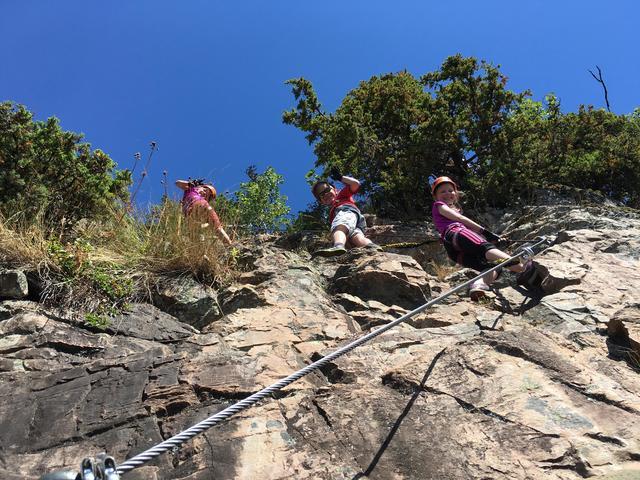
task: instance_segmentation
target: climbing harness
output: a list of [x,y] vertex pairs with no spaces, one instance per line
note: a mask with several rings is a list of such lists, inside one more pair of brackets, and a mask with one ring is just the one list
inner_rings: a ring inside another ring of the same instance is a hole
[[[505,267],[501,263],[482,272],[475,277],[459,285],[387,324],[361,337],[271,385],[230,406],[189,428],[145,451],[125,461],[116,468],[112,457],[103,457],[110,460],[109,467],[113,467],[113,476],[91,476],[90,470],[83,476],[79,476],[74,480],[119,480],[118,474],[123,474],[143,465],[164,453],[176,449],[188,440],[255,404],[303,377],[351,351],[405,321],[415,315],[441,302],[448,297],[464,289],[487,274]],[[505,262],[525,258],[530,259],[534,254],[534,248],[550,243],[546,237],[537,237],[532,244],[528,243],[522,246],[509,258]],[[50,477],[44,476],[39,480],[64,480],[70,477]],[[102,460],[103,469],[107,467],[106,460]]]

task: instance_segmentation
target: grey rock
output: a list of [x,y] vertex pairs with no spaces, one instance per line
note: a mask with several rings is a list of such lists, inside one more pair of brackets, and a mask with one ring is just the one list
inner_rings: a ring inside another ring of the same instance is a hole
[[21,270],[6,270],[4,271],[0,271],[0,298],[7,299],[22,299],[28,296],[28,283],[26,275]]
[[561,292],[553,295],[546,296],[541,300],[540,304],[525,312],[523,317],[530,320],[532,325],[543,326],[550,331],[569,336],[576,333],[595,332],[599,327],[607,324],[609,318],[592,306],[586,304],[582,298],[574,293]]
[[129,310],[111,319],[110,325],[107,327],[107,331],[114,334],[159,342],[175,342],[179,340],[188,338],[198,331],[194,328],[178,321],[173,317],[148,304],[134,304],[130,306]]
[[[288,386],[283,392],[258,404],[124,477],[141,480],[250,479],[483,479],[513,480],[594,478],[637,470],[640,446],[640,376],[630,359],[614,349],[638,340],[640,268],[633,251],[640,250],[640,216],[616,208],[567,204],[492,215],[499,229],[523,238],[563,230],[556,243],[537,256],[555,277],[582,280],[558,293],[535,299],[507,280],[495,286],[492,301],[476,303],[455,295]],[[292,252],[265,242],[242,253],[245,271],[238,282],[219,294],[225,316],[203,327],[203,333],[152,306],[135,305],[130,313],[112,320],[108,331],[93,331],[82,322],[32,302],[13,300],[0,303],[0,477],[35,479],[45,471],[76,466],[85,455],[105,450],[121,462],[280,379],[425,302],[432,290],[443,292],[468,278],[463,271],[431,276],[409,255],[352,251],[336,260],[311,260],[304,247]],[[400,233],[404,227],[377,220],[374,227]],[[428,232],[431,226],[425,223],[418,233]]]
[[153,304],[163,311],[176,318],[180,321],[200,329],[222,317],[222,313],[219,306],[216,292],[210,287],[204,286],[188,276],[175,279],[166,279],[151,292]]
[[248,285],[244,285],[239,287],[231,286],[221,292],[222,308],[225,314],[233,313],[235,310],[242,309],[255,308],[266,304],[266,300],[255,287]]
[[413,309],[426,302],[430,294],[430,288],[426,274],[414,260],[402,255],[383,253],[373,255],[366,255],[354,258],[353,263],[341,266],[336,272],[332,281],[332,290],[336,293],[346,293],[354,295],[364,300],[375,300],[387,305],[398,305],[404,308]]

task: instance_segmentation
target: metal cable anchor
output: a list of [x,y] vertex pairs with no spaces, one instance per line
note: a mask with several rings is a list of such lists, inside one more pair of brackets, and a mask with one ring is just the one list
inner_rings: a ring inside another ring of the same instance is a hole
[[39,479],[41,480],[121,480],[117,470],[117,466],[114,458],[105,454],[107,453],[101,453],[94,458],[90,457],[84,458],[80,465],[80,473],[69,470],[63,470],[46,474]]
[[[532,247],[532,243],[525,243],[519,247],[518,252],[524,252],[521,256],[522,260],[527,261],[531,259],[535,256],[535,252],[534,252]],[[545,236],[536,237],[533,241],[537,244],[547,244],[548,240]]]

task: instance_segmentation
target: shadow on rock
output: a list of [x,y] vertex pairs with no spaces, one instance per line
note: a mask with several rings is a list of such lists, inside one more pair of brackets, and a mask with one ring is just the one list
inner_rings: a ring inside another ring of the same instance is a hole
[[[413,392],[412,396],[400,415],[394,423],[391,429],[366,469],[352,477],[352,480],[357,480],[367,478],[371,475],[382,457],[389,446],[405,418],[409,413],[422,392],[436,364],[446,350],[446,347],[436,354],[424,375],[420,383],[412,388]],[[403,392],[407,391],[410,386],[405,383],[397,384],[397,379],[391,375],[383,377],[383,384],[388,385],[392,384],[393,388],[397,389]]]
[[521,302],[517,305],[502,294],[500,290],[493,290],[496,296],[495,299],[496,308],[501,312],[515,315],[520,315],[530,309],[538,305],[544,296],[544,293],[540,291],[531,291],[519,286],[514,286],[513,289],[521,294]]
[[640,309],[636,306],[629,306],[616,313],[614,317],[609,320],[607,327],[607,333],[608,337],[606,343],[608,349],[609,357],[615,360],[625,360],[633,369],[640,370]]

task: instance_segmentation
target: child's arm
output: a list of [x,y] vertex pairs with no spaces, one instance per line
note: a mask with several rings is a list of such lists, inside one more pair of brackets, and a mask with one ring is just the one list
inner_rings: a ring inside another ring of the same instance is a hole
[[189,182],[187,181],[181,180],[177,180],[175,183],[176,186],[182,190],[186,191],[189,187]]
[[340,180],[344,184],[349,186],[351,191],[355,192],[359,189],[360,185],[360,181],[356,179],[351,177],[346,176],[342,176]]
[[467,227],[475,232],[480,233],[484,230],[482,226],[465,216],[454,210],[446,205],[439,205],[438,210],[440,214],[447,218],[461,223]]
[[230,238],[222,226],[220,226],[217,230],[216,228],[216,233],[221,240],[227,245],[231,246],[232,242]]
[[456,211],[446,205],[439,205],[438,208],[439,213],[448,219],[458,221],[470,229],[485,236],[486,239],[491,242],[498,242],[502,240],[500,236],[486,229],[477,223]]
[[208,207],[209,217],[214,227],[216,235],[227,245],[232,245],[232,241],[224,229],[221,223],[218,215],[214,208],[209,205]]
[[339,181],[350,187],[351,192],[357,192],[360,186],[360,181],[352,177],[342,175],[337,168],[333,167],[330,171],[330,178],[336,181]]

